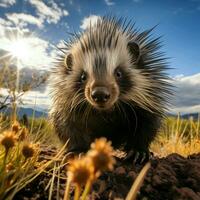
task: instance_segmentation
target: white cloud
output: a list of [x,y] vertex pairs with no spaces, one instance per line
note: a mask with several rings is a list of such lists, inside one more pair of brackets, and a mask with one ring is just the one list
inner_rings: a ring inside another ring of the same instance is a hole
[[174,107],[170,110],[175,113],[181,112],[183,113],[200,112],[200,73],[198,73],[190,76],[182,76],[184,75],[176,76],[174,79],[173,84],[177,87],[175,90],[175,94],[173,99],[173,103]]
[[180,76],[176,76],[175,79],[176,80],[181,83],[188,84],[195,86],[200,85],[200,73],[195,74],[190,76],[184,76],[182,73]]
[[[24,94],[21,98],[22,102],[23,102],[23,106],[30,108],[35,108],[37,110],[48,110],[48,109],[51,104],[51,99],[49,97],[49,87],[46,87],[42,92],[38,91],[29,91]],[[6,96],[8,95],[8,90],[4,88],[0,88],[0,94],[2,94]]]
[[110,0],[105,0],[106,5],[111,6],[115,4],[116,3]]
[[68,16],[69,14],[67,10],[63,10],[63,14],[64,16]]
[[0,0],[0,7],[8,7],[14,5],[16,2],[16,0]]
[[2,18],[0,18],[0,25],[5,26],[11,26],[13,24],[11,22]]
[[179,113],[183,114],[192,113],[200,113],[200,105],[193,105],[195,106],[191,106],[185,107],[187,106],[179,107],[181,106],[171,109],[173,110],[171,110],[173,114],[178,114]]
[[[26,54],[24,58],[20,59],[20,63],[22,67],[30,67],[39,69],[44,68],[48,69],[52,61],[52,59],[48,50],[50,46],[49,42],[40,38],[36,35],[32,34],[28,29],[22,29],[20,30],[16,28],[8,27],[2,27],[4,26],[0,27],[4,29],[0,32],[0,41],[1,47],[0,45],[0,50],[10,52],[11,56],[13,54],[12,47],[13,49],[13,44],[17,41],[22,41],[26,49],[19,49],[19,51],[23,51],[27,50]],[[13,59],[14,63],[16,59]],[[5,55],[0,55],[0,57],[3,56]],[[18,47],[16,48],[20,48],[22,47]]]
[[[50,24],[52,23],[57,24],[60,20],[62,17],[70,15],[69,14],[67,10],[62,8],[56,3],[52,0],[48,1],[48,4],[46,4],[42,1],[36,0],[28,0],[29,3],[36,8],[36,16],[30,14],[24,13],[8,13],[6,14],[7,20],[0,18],[0,25],[2,25],[7,26],[7,25],[11,26],[16,26],[22,28],[26,27],[30,24],[35,25],[40,28],[43,28],[45,22],[49,23]],[[10,2],[13,2],[13,0],[12,1],[10,0]],[[0,0],[0,4],[1,4],[1,0]]]
[[1,37],[4,33],[4,29],[7,27],[13,26],[11,25],[13,24],[9,21],[2,18],[0,18],[0,35]]
[[37,111],[38,109],[45,110],[43,109],[47,110],[49,107],[51,103],[51,99],[49,97],[49,87],[46,87],[45,91],[41,92],[35,91],[30,91],[25,94],[22,98],[23,102],[26,106],[26,107],[30,107],[34,108],[35,107]]
[[45,19],[48,23],[52,23],[56,24],[61,18],[61,17],[69,15],[68,11],[59,7],[57,3],[56,3],[52,0],[48,2],[48,5],[43,2],[44,1],[34,0],[29,0],[29,3],[35,7],[36,9],[37,15],[44,21]]
[[43,20],[40,19],[32,15],[24,13],[9,13],[7,14],[6,15],[7,18],[11,23],[12,21],[15,26],[24,27],[25,27],[29,24],[32,24],[37,26],[41,28],[42,26]]
[[92,26],[97,23],[97,20],[102,18],[99,17],[101,16],[93,15],[88,16],[90,17],[85,17],[82,21],[82,23],[80,27],[85,30],[86,29],[91,25]]

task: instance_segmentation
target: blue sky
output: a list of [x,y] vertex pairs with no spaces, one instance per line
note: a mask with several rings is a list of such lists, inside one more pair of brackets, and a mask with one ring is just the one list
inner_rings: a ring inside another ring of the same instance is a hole
[[[128,0],[115,0],[107,2],[103,0],[75,0],[67,1],[55,0],[58,6],[68,11],[68,15],[61,17],[57,23],[49,23],[44,22],[45,26],[43,29],[33,25],[28,25],[29,28],[42,38],[56,45],[61,39],[66,39],[68,36],[67,31],[79,30],[82,21],[86,16],[93,15],[103,15],[108,13],[112,13],[117,16],[124,16],[136,22],[136,26],[142,29],[149,28],[159,23],[159,25],[154,32],[157,35],[163,35],[164,46],[163,49],[170,58],[171,66],[175,69],[169,72],[173,75],[183,74],[186,75],[191,75],[200,71],[200,38],[199,40],[200,32],[200,0]],[[17,0],[16,3],[11,6],[5,7],[0,7],[0,17],[5,19],[5,15],[9,13],[26,13],[35,16],[36,8],[30,4],[28,0]],[[47,3],[49,1],[43,1]]]
[[200,22],[200,0],[47,0],[0,0],[0,50],[5,48],[7,40],[7,30],[12,30],[19,29],[24,35],[28,33],[33,33],[32,40],[28,41],[35,44],[34,53],[32,50],[32,58],[34,54],[37,59],[32,59],[32,63],[27,63],[38,69],[43,65],[48,68],[51,64],[51,58],[56,55],[52,45],[57,45],[62,40],[66,40],[69,36],[67,32],[82,30],[83,24],[88,23],[87,19],[93,20],[98,15],[112,14],[119,17],[123,16],[136,22],[136,27],[142,30],[150,28],[158,24],[154,32],[154,36],[163,36],[162,40],[164,45],[162,50],[166,52],[166,56],[170,58],[170,65],[173,69],[168,72],[174,78],[175,84],[178,88],[176,97],[174,101],[175,107],[174,112],[180,111],[187,112],[198,110],[200,113]]

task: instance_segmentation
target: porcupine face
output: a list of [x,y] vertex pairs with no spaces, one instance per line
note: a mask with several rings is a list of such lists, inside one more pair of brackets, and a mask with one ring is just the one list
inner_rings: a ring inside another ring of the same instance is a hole
[[154,28],[146,30],[141,32],[134,28],[134,24],[128,23],[124,20],[110,17],[101,17],[95,25],[91,26],[82,33],[73,34],[70,40],[66,42],[64,48],[60,48],[61,54],[58,58],[58,62],[52,73],[52,94],[54,106],[50,112],[58,112],[68,110],[70,115],[83,110],[84,109],[89,113],[91,106],[96,109],[102,111],[113,109],[116,105],[119,110],[125,103],[131,110],[135,106],[159,115],[163,115],[167,109],[168,104],[172,93],[172,85],[169,83],[170,79],[166,72],[168,68],[164,55],[160,50],[160,38],[156,38],[152,37],[151,33]]
[[[131,68],[131,63],[132,57],[131,57],[128,45],[128,38],[126,34],[123,34],[117,26],[116,27],[112,26],[107,22],[98,21],[97,24],[92,27],[80,36],[80,38],[72,44],[69,53],[66,57],[65,62],[66,66],[71,69],[71,74],[68,76],[74,76],[75,82],[74,80],[76,90],[83,94],[82,98],[85,98],[87,102],[95,108],[99,110],[107,110],[112,109],[121,97],[130,91],[134,84],[132,71]],[[136,49],[139,47],[135,44]]]

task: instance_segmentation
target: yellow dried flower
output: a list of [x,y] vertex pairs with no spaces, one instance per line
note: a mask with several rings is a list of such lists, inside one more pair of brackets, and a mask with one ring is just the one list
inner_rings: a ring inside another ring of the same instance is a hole
[[69,179],[73,182],[79,186],[81,186],[85,185],[88,181],[92,181],[94,178],[94,168],[91,164],[91,162],[88,162],[88,158],[84,157],[80,158],[81,159],[76,158],[69,162],[68,170],[67,174]]
[[110,141],[108,142],[106,138],[99,138],[101,139],[96,139],[91,145],[91,150],[89,150],[87,154],[91,159],[93,165],[95,169],[95,172],[101,172],[107,170],[112,170],[115,163],[115,158],[114,160],[113,154],[114,152]]
[[15,145],[17,138],[15,134],[13,133],[15,132],[9,131],[5,131],[1,137],[0,142],[5,148],[6,150],[7,151]]
[[24,143],[22,149],[22,153],[26,159],[33,157],[36,151],[36,148],[34,144],[28,143]]
[[12,125],[11,129],[14,133],[18,133],[19,129],[20,131],[20,126],[18,122],[14,122]]

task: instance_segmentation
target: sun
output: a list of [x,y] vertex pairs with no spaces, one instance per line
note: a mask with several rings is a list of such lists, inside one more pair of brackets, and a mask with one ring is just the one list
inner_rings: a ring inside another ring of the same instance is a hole
[[25,62],[30,58],[30,54],[31,48],[27,41],[25,40],[27,39],[22,38],[20,39],[19,39],[11,41],[10,45],[8,50],[12,56],[20,60],[20,61]]
[[47,67],[49,67],[53,60],[53,57],[51,52],[52,46],[50,42],[43,39],[37,36],[37,33],[28,31],[23,31],[18,29],[16,30],[12,30],[8,31],[7,35],[3,38],[0,37],[0,61],[1,63],[5,63],[8,65],[17,67],[18,69],[29,68],[33,69],[34,68],[41,70],[39,69],[44,69]]
[[12,41],[12,43],[10,45],[9,51],[12,56],[17,58],[18,59],[22,61],[27,61],[25,60],[29,59],[30,51],[30,47],[25,39],[17,39],[19,40]]

